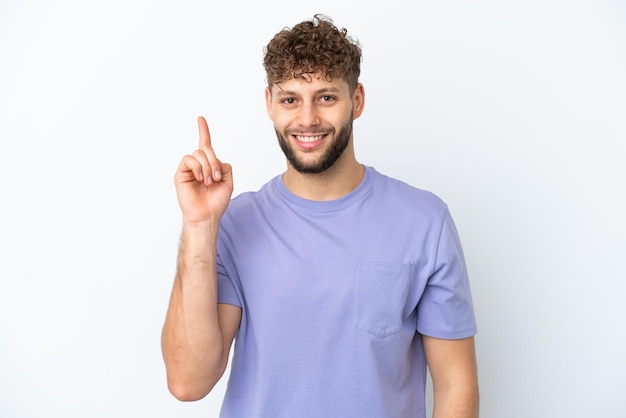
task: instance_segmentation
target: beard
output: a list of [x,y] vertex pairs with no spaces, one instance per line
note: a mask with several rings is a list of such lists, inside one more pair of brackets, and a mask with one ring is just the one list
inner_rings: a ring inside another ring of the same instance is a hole
[[[346,124],[342,126],[333,139],[329,146],[320,158],[315,161],[307,163],[298,158],[292,146],[290,146],[284,135],[275,129],[279,144],[286,158],[293,168],[300,173],[305,174],[318,174],[327,170],[335,164],[337,160],[341,157],[349,144],[353,129],[352,115]],[[290,135],[289,131],[286,131],[286,135]],[[327,132],[330,136],[333,132]]]

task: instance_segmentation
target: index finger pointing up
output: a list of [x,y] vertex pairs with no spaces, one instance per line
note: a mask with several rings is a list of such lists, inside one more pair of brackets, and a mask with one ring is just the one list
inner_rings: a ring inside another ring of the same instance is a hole
[[200,149],[205,151],[212,148],[211,143],[211,139],[209,129],[206,120],[203,116],[198,117],[199,139],[199,149]]

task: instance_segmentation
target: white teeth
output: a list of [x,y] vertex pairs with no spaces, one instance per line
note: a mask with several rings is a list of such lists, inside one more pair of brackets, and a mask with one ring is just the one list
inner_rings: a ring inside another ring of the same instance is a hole
[[323,137],[323,135],[311,136],[304,136],[296,135],[297,140],[301,142],[314,142],[322,139]]

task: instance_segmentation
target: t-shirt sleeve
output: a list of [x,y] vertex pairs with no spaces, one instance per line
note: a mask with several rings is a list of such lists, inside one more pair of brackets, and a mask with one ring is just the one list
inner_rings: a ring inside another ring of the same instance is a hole
[[417,308],[417,329],[421,334],[444,339],[458,339],[465,338],[475,335],[477,330],[467,270],[462,248],[455,225],[448,211],[446,211],[437,245],[433,271],[428,280]]
[[217,257],[217,281],[218,299],[218,303],[229,304],[243,307],[241,302],[234,284],[229,276],[218,252]]

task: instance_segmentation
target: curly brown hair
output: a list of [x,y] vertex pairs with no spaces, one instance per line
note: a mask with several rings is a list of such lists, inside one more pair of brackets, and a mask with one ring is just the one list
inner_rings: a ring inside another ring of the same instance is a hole
[[346,28],[338,29],[330,18],[318,14],[311,20],[302,22],[291,28],[286,28],[277,33],[264,49],[264,64],[268,85],[283,82],[306,73],[321,73],[327,80],[344,78],[348,83],[352,92],[356,89],[360,72],[360,64],[362,57],[360,45],[357,41],[348,36]]

